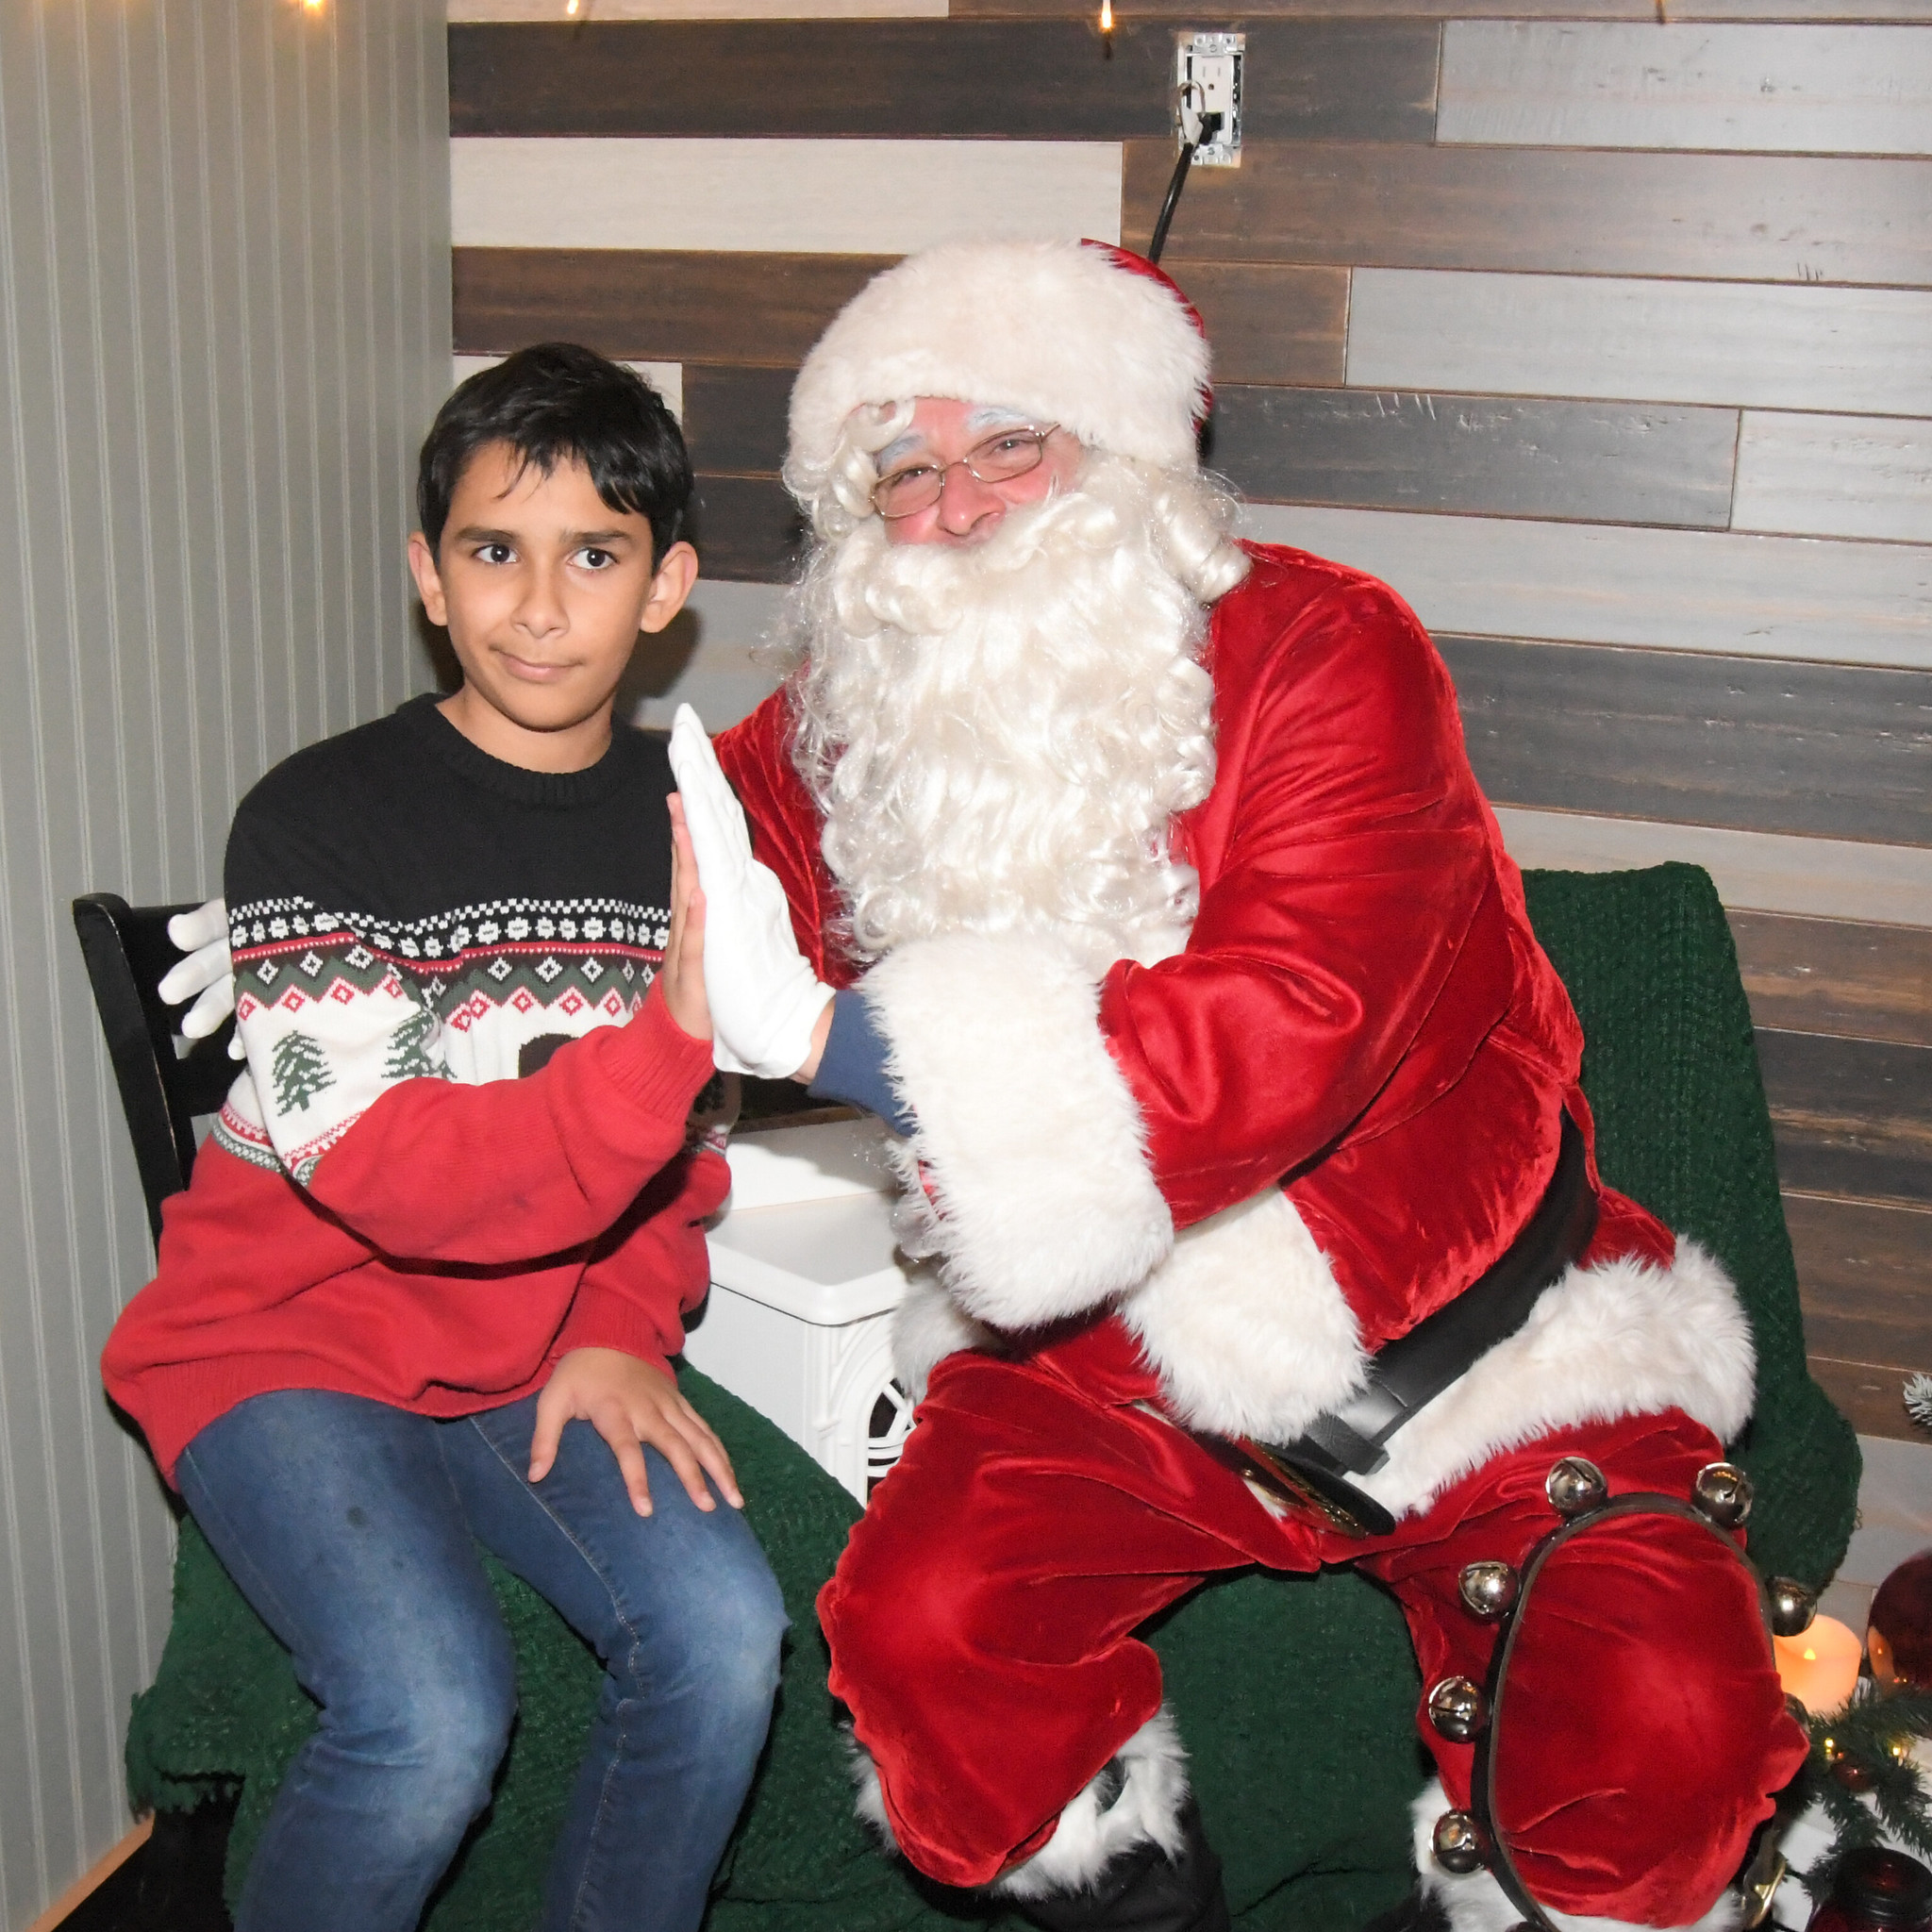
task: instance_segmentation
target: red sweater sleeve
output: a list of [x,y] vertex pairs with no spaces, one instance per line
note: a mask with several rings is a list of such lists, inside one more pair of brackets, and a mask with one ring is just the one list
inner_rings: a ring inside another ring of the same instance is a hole
[[698,1150],[664,1169],[635,1203],[623,1223],[607,1236],[584,1270],[572,1306],[551,1352],[554,1360],[575,1347],[613,1347],[664,1369],[683,1345],[682,1316],[701,1300],[708,1288],[708,1261],[704,1231],[706,1221],[722,1207],[731,1186],[728,1165],[720,1154]]
[[689,1107],[711,1072],[711,1047],[679,1029],[656,988],[634,1020],[621,1026],[605,1026],[558,1049],[541,1073],[473,1087],[433,1078],[408,1079],[384,1091],[316,1164],[306,1186],[318,1205],[388,1256],[474,1264],[510,1263],[575,1247],[608,1231],[648,1178],[682,1150]]

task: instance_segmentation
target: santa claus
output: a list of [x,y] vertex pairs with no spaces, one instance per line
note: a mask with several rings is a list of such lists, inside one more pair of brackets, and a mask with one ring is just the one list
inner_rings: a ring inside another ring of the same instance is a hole
[[899,1317],[898,1356],[919,1423],[819,1601],[837,1695],[850,1707],[864,1815],[929,1878],[1008,1895],[1042,1926],[1202,1930],[1229,1923],[1143,1622],[1205,1578],[1237,1566],[1359,1565],[1401,1602],[1424,1670],[1419,1728],[1439,1773],[1417,1802],[1418,1924],[1690,1926],[1737,1924],[1734,1876],[1806,1745],[1781,1697],[1756,1581],[1738,1555],[1740,1479],[1722,1457],[1749,1416],[1755,1371],[1746,1318],[1717,1262],[1597,1178],[1575,1014],[1527,923],[1519,877],[1467,763],[1452,685],[1420,624],[1381,583],[1302,552],[1234,541],[1230,501],[1196,461],[1209,357],[1198,319],[1172,282],[1116,249],[1046,242],[950,245],[904,260],[855,297],[808,358],[792,395],[787,479],[813,527],[781,691],[711,746],[687,712],[673,743],[708,899],[708,976],[723,1060],[872,1106],[898,1128],[908,1245],[936,1262]]

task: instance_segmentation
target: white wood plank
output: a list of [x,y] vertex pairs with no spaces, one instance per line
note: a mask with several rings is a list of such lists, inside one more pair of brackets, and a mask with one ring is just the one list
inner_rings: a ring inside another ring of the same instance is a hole
[[[640,374],[655,389],[680,424],[682,419],[682,364],[678,362],[626,360],[625,365]],[[452,387],[502,360],[502,356],[458,355],[452,356]]]
[[1920,155],[1932,153],[1932,29],[1919,26],[1750,25],[1656,27],[1655,24],[1466,20],[1444,25],[1436,139],[1442,142],[1521,145]]
[[1932,543],[1932,420],[1864,418],[1745,410],[1738,450],[1731,526],[1739,530],[1797,533]]
[[649,20],[897,18],[944,18],[948,11],[947,0],[580,0],[576,15],[567,13],[568,0],[449,0],[449,22],[553,22],[571,18],[605,21]]
[[1656,280],[1639,278],[1357,268],[1353,274],[1346,364],[1349,386],[1742,405],[1770,408],[1898,415],[1932,414],[1932,291]]
[[960,238],[1119,238],[1122,148],[1118,142],[842,140],[468,138],[451,142],[454,245],[897,254]]
[[[1667,20],[1674,25],[1718,21],[1761,22],[1768,16],[1789,22],[1921,23],[1932,21],[1932,0],[1667,0]],[[1557,5],[1547,9],[1578,18],[1591,17],[1583,7]],[[1493,4],[1485,9],[1498,15],[1531,9]],[[1655,25],[1654,8],[1640,15]]]
[[1296,546],[1365,570],[1392,585],[1431,629],[1442,632],[1627,645],[1922,669],[1932,668],[1932,547],[1730,533],[1251,504],[1241,512],[1244,534]]
[[708,730],[718,731],[739,721],[777,686],[776,675],[754,656],[761,642],[776,631],[782,613],[785,587],[700,578],[680,616],[662,633],[642,640],[623,691],[634,723],[652,728],[669,728],[678,704],[691,703]]
[[1508,851],[1521,866],[1595,872],[1638,868],[1674,859],[1702,865],[1711,874],[1724,903],[1732,908],[1922,926],[1932,925],[1932,849],[1750,832],[1647,821],[1500,808],[1495,812]]

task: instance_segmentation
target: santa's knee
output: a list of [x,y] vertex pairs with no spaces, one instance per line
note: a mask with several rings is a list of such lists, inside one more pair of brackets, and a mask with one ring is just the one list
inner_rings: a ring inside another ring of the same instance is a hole
[[944,1679],[970,1669],[997,1621],[992,1586],[977,1564],[949,1559],[945,1553],[909,1540],[854,1538],[819,1599],[820,1621],[832,1657],[834,1679],[852,1687],[841,1692],[851,1703],[856,1695],[868,1704],[919,1699],[932,1689],[935,1673]]
[[1439,1899],[1457,1932],[1515,1925],[1524,1915],[1511,1899],[1524,1892],[1558,1925],[1726,1928],[1739,1921],[1733,1886],[1757,1830],[1805,1756],[1805,1734],[1786,1709],[1754,1574],[1709,1527],[1670,1514],[1633,1514],[1597,1526],[1546,1559],[1516,1611],[1491,1706],[1423,1718],[1443,1775],[1416,1807],[1417,1858],[1424,1890]]

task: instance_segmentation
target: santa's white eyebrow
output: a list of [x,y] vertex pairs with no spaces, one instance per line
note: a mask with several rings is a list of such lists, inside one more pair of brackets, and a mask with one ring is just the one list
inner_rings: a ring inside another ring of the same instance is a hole
[[994,406],[982,406],[971,411],[965,421],[968,433],[1011,426],[1030,425],[1031,418],[1008,407]]
[[[980,406],[971,410],[964,421],[969,435],[1030,425],[1032,418],[1005,406]],[[926,448],[926,437],[915,429],[903,434],[876,454],[874,459],[875,469],[882,475],[904,458]]]

